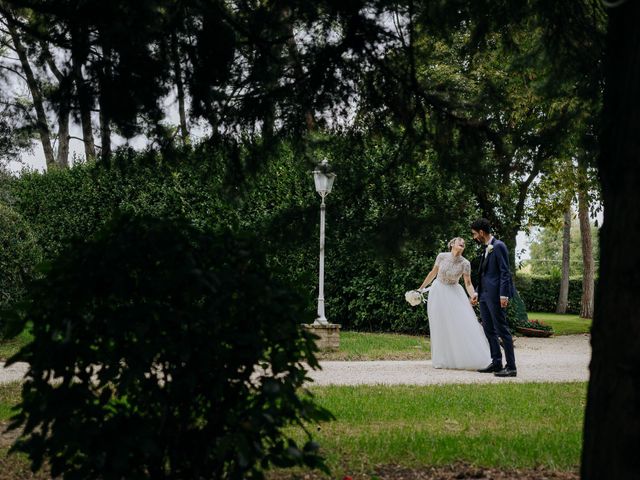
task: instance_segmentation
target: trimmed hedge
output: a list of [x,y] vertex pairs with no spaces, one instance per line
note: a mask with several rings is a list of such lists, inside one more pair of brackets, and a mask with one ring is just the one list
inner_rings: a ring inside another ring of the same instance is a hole
[[[25,174],[10,185],[16,209],[29,222],[39,241],[46,259],[52,261],[64,251],[71,238],[89,238],[118,212],[183,220],[197,227],[240,229],[253,232],[262,240],[267,256],[268,267],[288,272],[289,280],[305,289],[306,307],[303,322],[314,321],[317,293],[319,197],[314,190],[310,172],[313,166],[302,160],[291,145],[283,143],[252,172],[248,167],[251,152],[241,147],[236,151],[226,145],[200,145],[167,159],[154,152],[137,153],[127,150],[118,151],[110,162],[79,165],[68,170]],[[396,146],[361,139],[335,137],[326,153],[338,174],[337,184],[327,201],[326,307],[328,319],[352,330],[428,333],[428,320],[423,309],[412,309],[404,300],[404,292],[418,286],[432,267],[434,259],[451,237],[469,235],[469,223],[476,214],[472,208],[473,200],[461,185],[443,175],[428,155],[406,164],[389,167]],[[467,253],[471,259],[476,253],[470,248]]]
[[[551,276],[523,275],[516,275],[515,284],[526,306],[528,311],[547,312],[554,312],[556,309],[560,286],[560,278]],[[571,278],[569,282],[569,292],[567,313],[576,314],[580,313],[582,290],[582,278]]]

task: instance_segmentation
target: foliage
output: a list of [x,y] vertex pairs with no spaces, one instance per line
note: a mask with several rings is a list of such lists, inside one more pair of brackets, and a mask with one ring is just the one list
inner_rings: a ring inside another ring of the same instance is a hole
[[[78,165],[68,170],[25,174],[11,185],[16,207],[31,223],[48,258],[55,259],[65,248],[71,238],[92,236],[118,210],[161,217],[184,218],[196,226],[223,225],[255,232],[263,244],[270,268],[287,271],[291,281],[306,290],[308,316],[313,315],[317,284],[318,199],[310,174],[313,165],[301,160],[293,143],[283,141],[257,169],[251,166],[254,153],[249,145],[205,144],[186,150],[174,158],[148,153],[118,152],[110,161]],[[410,308],[403,299],[404,292],[419,285],[430,269],[433,260],[452,236],[467,236],[469,221],[474,214],[471,199],[458,183],[442,175],[429,156],[422,156],[405,165],[396,165],[394,146],[381,140],[366,140],[361,136],[335,134],[319,142],[317,156],[328,155],[338,175],[334,190],[327,200],[327,241],[326,284],[327,316],[347,329],[427,333],[428,325],[424,310]],[[471,248],[467,255],[476,255]]]
[[[406,124],[406,117],[413,114],[414,127],[424,143],[435,150],[443,168],[457,177],[473,195],[481,214],[490,219],[499,237],[506,242],[512,253],[511,261],[514,265],[515,235],[527,221],[532,209],[526,200],[531,187],[539,176],[549,170],[557,157],[564,152],[572,117],[579,111],[573,82],[555,82],[543,47],[544,23],[538,18],[523,15],[511,17],[508,29],[488,29],[492,15],[480,14],[482,3],[460,2],[457,18],[448,4],[416,6],[414,31],[409,30],[407,47],[389,53],[373,82],[378,88],[378,96],[371,100],[371,121],[374,125],[381,109],[395,122]],[[500,16],[505,5],[493,2],[485,7]],[[468,21],[460,20],[465,14],[480,15]],[[391,72],[397,72],[392,83],[387,79]]]
[[[560,288],[560,278],[552,276],[542,276],[522,274],[518,274],[515,278],[516,287],[522,297],[528,311],[547,312],[554,312]],[[567,313],[579,314],[582,291],[582,278],[570,278],[569,283],[569,292]]]
[[[36,266],[41,260],[41,252],[31,228],[22,216],[6,205],[0,203],[0,310],[10,307],[22,298],[25,292],[25,285],[36,276]],[[0,318],[0,339],[3,335],[5,325],[4,318]]]
[[508,323],[511,331],[514,331],[516,326],[519,326],[528,321],[528,317],[527,310],[525,303],[520,293],[516,288],[515,296],[510,299],[506,314]]
[[28,221],[36,235],[47,259],[54,259],[63,251],[68,251],[67,247],[69,240],[75,237],[86,238],[94,234],[111,219],[114,213],[119,211],[170,218],[186,218],[198,227],[214,223],[229,225],[229,220],[222,215],[230,209],[222,205],[221,191],[223,166],[227,146],[223,144],[211,146],[204,144],[194,150],[187,149],[179,153],[179,158],[163,156],[151,151],[138,153],[128,149],[122,149],[109,161],[81,163],[67,170],[55,169],[45,173],[35,172],[24,172],[19,179],[8,185],[15,207]]
[[314,340],[298,326],[303,319],[300,297],[267,266],[257,242],[224,232],[200,231],[183,222],[125,216],[115,220],[88,241],[77,240],[52,263],[45,277],[32,285],[22,317],[33,320],[33,340],[11,360],[30,363],[23,389],[22,403],[11,427],[25,429],[13,450],[27,452],[37,470],[46,458],[53,476],[76,478],[258,478],[269,465],[324,467],[318,449],[308,433],[302,445],[288,437],[286,427],[330,418],[330,414],[299,390],[307,377],[303,362],[316,369]]
[[527,328],[529,328],[537,330],[548,331],[553,331],[553,327],[539,320],[533,320],[523,322],[517,326]]
[[[563,234],[561,224],[557,227],[550,226],[540,229],[530,246],[530,259],[524,262],[527,265],[531,264],[531,272],[535,275],[548,275],[554,277],[560,277],[562,266],[562,254]],[[580,229],[578,220],[575,217],[572,222],[571,230],[570,253],[570,276],[581,276],[583,271],[582,246]],[[592,233],[594,262],[598,265],[599,257],[598,226],[592,225],[591,229]]]
[[29,149],[30,143],[24,132],[11,126],[9,123],[10,118],[3,110],[0,114],[0,169],[4,169],[8,162],[17,158],[20,152]]
[[[448,240],[456,236],[469,237],[469,223],[475,212],[471,197],[456,180],[448,177],[434,165],[432,153],[414,158],[413,162],[399,165],[394,164],[394,146],[382,141],[372,141],[357,149],[343,147],[342,152],[336,152],[336,168],[340,168],[334,191],[328,198],[328,220],[326,300],[328,318],[350,329],[370,331],[383,331],[427,333],[428,325],[424,309],[409,307],[404,298],[404,292],[418,286],[430,270],[438,253],[445,251]],[[475,256],[475,252],[470,248],[466,255]],[[339,160],[351,158],[348,163]]]
[[353,92],[366,58],[375,53],[368,50],[382,43],[386,28],[378,19],[390,2],[386,0],[362,0],[346,3],[325,0],[313,2],[284,1],[272,4],[217,0],[206,2],[187,0],[178,3],[165,0],[148,0],[143,2],[82,0],[25,2],[21,0],[6,1],[1,13],[13,21],[35,58],[43,58],[47,47],[55,47],[64,61],[59,70],[83,74],[83,88],[71,89],[54,88],[50,94],[52,101],[71,100],[74,109],[98,103],[102,121],[111,122],[127,139],[147,130],[170,144],[172,131],[163,122],[166,111],[163,99],[178,82],[184,85],[194,120],[204,119],[214,130],[220,129],[267,132],[277,130],[301,132],[317,111],[324,112],[336,106],[343,109]]

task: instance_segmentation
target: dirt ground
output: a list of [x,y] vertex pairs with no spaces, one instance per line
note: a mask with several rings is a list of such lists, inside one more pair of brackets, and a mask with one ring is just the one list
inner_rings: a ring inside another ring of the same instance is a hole
[[[373,475],[359,475],[336,477],[337,480],[464,480],[468,479],[487,480],[579,480],[579,472],[560,472],[543,469],[510,469],[480,468],[462,463],[457,463],[452,465],[435,467],[409,468],[393,465],[382,465],[375,468]],[[282,473],[268,475],[268,480],[328,480],[325,475],[315,473],[293,474]]]

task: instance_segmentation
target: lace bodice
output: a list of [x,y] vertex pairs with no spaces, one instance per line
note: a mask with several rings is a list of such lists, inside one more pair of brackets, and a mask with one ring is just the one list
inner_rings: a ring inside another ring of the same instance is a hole
[[462,256],[454,256],[452,253],[447,252],[438,254],[435,264],[439,267],[437,277],[435,278],[441,282],[447,284],[455,284],[459,282],[460,277],[464,274],[470,274],[471,269],[470,262]]

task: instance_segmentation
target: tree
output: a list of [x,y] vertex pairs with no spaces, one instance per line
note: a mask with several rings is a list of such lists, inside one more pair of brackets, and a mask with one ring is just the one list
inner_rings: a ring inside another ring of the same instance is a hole
[[147,2],[56,1],[6,0],[0,6],[0,12],[6,13],[11,8],[24,7],[30,14],[22,17],[16,27],[65,52],[70,59],[70,69],[75,85],[87,156],[93,156],[90,113],[97,105],[100,115],[104,151],[108,151],[107,131],[111,125],[127,138],[142,132],[152,134],[164,147],[172,144],[164,124],[164,99],[171,88],[177,87],[183,138],[186,122],[184,95],[189,94],[190,116],[194,119],[204,119],[215,132],[254,135],[266,133],[274,126],[276,134],[303,133],[314,123],[314,114],[329,114],[334,107],[343,109],[355,92],[357,81],[372,50],[384,42],[386,27],[380,20],[390,2],[382,0],[339,3],[324,1],[304,5],[292,0],[274,4],[216,1],[211,2],[154,0]]
[[578,213],[582,243],[583,273],[583,291],[581,303],[581,311],[580,316],[583,318],[592,318],[594,305],[594,289],[595,269],[592,242],[592,236],[589,218],[590,209],[589,201],[588,188],[585,184],[587,180],[587,165],[583,158],[579,163],[580,178],[582,179],[578,193]]
[[[532,190],[532,202],[534,206],[534,213],[530,222],[552,227],[557,220],[558,213],[572,203],[577,203],[578,208],[579,228],[582,244],[579,249],[582,254],[582,267],[579,272],[583,274],[583,296],[581,317],[586,318],[592,317],[595,269],[594,251],[592,244],[593,228],[590,221],[590,216],[597,211],[592,205],[599,202],[599,190],[596,183],[597,179],[595,170],[589,166],[586,157],[589,153],[583,149],[571,148],[578,157],[577,161],[573,159],[555,163],[541,180]],[[574,275],[578,272],[573,267],[571,274]],[[563,267],[563,283],[565,280],[565,271]],[[565,242],[563,249],[569,248]],[[565,222],[565,228],[569,228]],[[564,294],[561,288],[561,296]]]
[[[560,216],[549,226],[541,228],[534,234],[530,246],[530,257],[528,261],[532,273],[536,275],[548,275],[558,277],[562,277],[562,263],[564,219]],[[579,219],[573,214],[571,221],[570,249],[571,255],[569,273],[570,277],[583,276],[582,247],[582,237]],[[598,227],[590,220],[591,235],[594,241],[592,245],[594,258],[594,263],[599,261],[598,250]]]
[[29,136],[19,129],[12,126],[10,122],[11,120],[10,115],[7,115],[6,110],[0,112],[0,174],[3,174],[8,162],[18,159],[20,153],[30,147],[30,141]]
[[490,219],[497,233],[510,247],[512,265],[515,270],[515,246],[517,234],[527,222],[530,213],[529,192],[539,177],[564,152],[572,120],[578,110],[572,82],[560,82],[553,91],[547,87],[553,75],[543,47],[543,21],[528,16],[513,20],[509,29],[490,29],[484,22],[487,17],[467,3],[456,14],[444,3],[438,6],[408,2],[406,9],[398,12],[405,17],[397,23],[398,47],[389,51],[371,75],[362,108],[370,112],[362,115],[366,122],[385,134],[391,130],[389,124],[401,125],[399,143],[408,137],[418,149],[435,149],[443,169],[460,180],[475,196],[482,215]]
[[571,230],[572,212],[570,207],[565,212],[563,220],[562,262],[562,272],[561,283],[556,310],[556,313],[561,314],[566,313],[568,302],[570,266],[570,250]]
[[[36,116],[33,121],[27,113],[25,125],[20,128],[26,131],[32,126],[39,138],[43,149],[47,168],[66,168],[69,163],[69,128],[70,112],[69,81],[67,77],[58,67],[47,45],[43,43],[38,44],[32,37],[18,28],[19,24],[18,14],[7,7],[0,17],[3,32],[6,36],[1,43],[17,55],[17,66],[10,61],[0,67],[11,74],[9,83],[24,82],[29,90],[31,97],[30,105],[22,101],[6,102],[11,108],[15,120],[19,109],[24,113],[34,109]],[[65,92],[56,104],[58,109],[58,131],[56,136],[51,130],[49,114],[51,99],[46,96],[57,98],[61,90]],[[59,85],[55,86],[48,79],[45,70],[48,67]],[[58,143],[57,155],[55,151],[55,139]]]
[[592,332],[592,354],[585,420],[581,475],[584,480],[607,478],[634,478],[640,470],[640,460],[636,453],[636,446],[640,444],[640,431],[637,427],[640,416],[640,404],[636,401],[640,393],[637,374],[640,363],[640,324],[637,302],[640,280],[634,271],[640,259],[635,249],[620,248],[620,241],[636,234],[640,228],[640,192],[637,187],[639,179],[640,161],[637,139],[640,123],[638,108],[640,104],[640,70],[628,67],[640,57],[640,37],[637,26],[640,21],[640,3],[627,1],[609,2],[605,76],[605,89],[601,144],[601,151],[598,161],[604,208],[604,221],[600,236],[601,244],[600,281],[597,289]]
[[34,109],[37,116],[36,126],[43,147],[46,163],[48,167],[55,164],[55,159],[51,139],[51,134],[39,83],[35,76],[30,63],[27,52],[17,28],[16,21],[12,11],[5,14],[6,26],[10,34],[14,49],[18,56],[23,70],[25,79],[32,97]]

